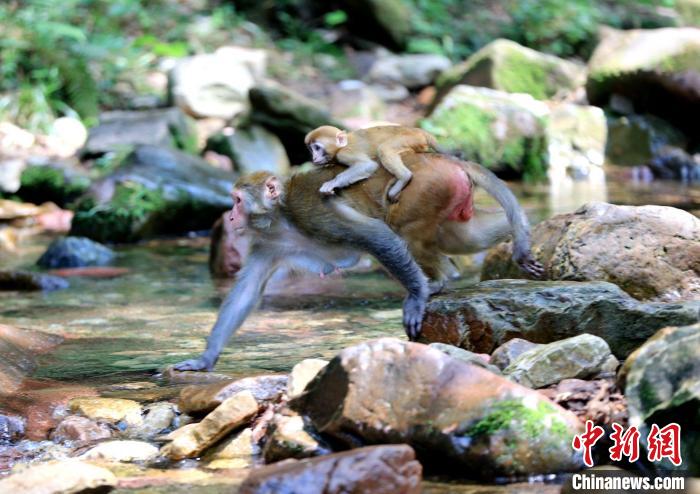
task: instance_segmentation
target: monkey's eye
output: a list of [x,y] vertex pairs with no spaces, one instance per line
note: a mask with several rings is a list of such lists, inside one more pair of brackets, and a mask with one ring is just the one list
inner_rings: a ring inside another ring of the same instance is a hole
[[319,151],[323,148],[317,143],[313,143],[311,146],[312,151]]

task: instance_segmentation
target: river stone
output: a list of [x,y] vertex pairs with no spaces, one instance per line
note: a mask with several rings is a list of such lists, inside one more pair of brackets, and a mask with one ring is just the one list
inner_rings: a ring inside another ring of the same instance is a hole
[[291,406],[309,419],[319,433],[351,446],[370,443],[407,443],[416,448],[423,461],[443,466],[447,465],[465,475],[490,479],[501,476],[545,474],[578,470],[580,458],[570,448],[572,437],[580,430],[581,424],[575,416],[555,405],[538,393],[474,365],[467,364],[426,345],[384,338],[346,348],[335,357],[299,398],[292,401]]
[[490,363],[502,370],[503,370],[522,354],[540,345],[520,338],[519,338],[512,338],[501,345],[494,350],[491,355]]
[[322,440],[309,424],[305,423],[304,418],[290,410],[286,410],[282,413],[276,413],[267,431],[266,441],[263,450],[263,455],[266,463],[272,463],[290,458],[300,459],[327,454],[333,452]]
[[608,124],[608,138],[606,146],[606,157],[612,164],[628,166],[639,166],[648,164],[655,157],[667,146],[685,147],[687,143],[684,134],[667,122],[653,115],[630,115],[610,120]]
[[644,303],[635,300],[615,285],[605,282],[591,282],[504,280],[494,280],[480,283],[472,287],[463,288],[434,297],[428,304],[421,334],[421,341],[447,343],[479,353],[490,353],[494,348],[515,337],[522,338],[535,343],[547,343],[586,333],[599,336],[607,342],[615,356],[623,359],[661,328],[670,324],[690,324],[700,320],[700,302],[686,302],[682,304]]
[[107,491],[118,483],[115,475],[107,469],[74,459],[65,460],[29,465],[14,472],[8,477],[0,480],[0,492],[8,493],[37,494],[68,494],[84,492],[96,492],[100,489]]
[[195,457],[217,442],[235,429],[247,423],[258,411],[259,405],[251,391],[245,390],[237,393],[226,399],[200,422],[192,427],[188,427],[184,433],[173,435],[174,439],[161,449],[161,454],[173,460],[178,460]]
[[216,469],[241,468],[248,468],[252,466],[261,453],[261,449],[254,439],[252,428],[248,427],[237,434],[233,435],[211,450],[204,459],[208,460],[207,468]]
[[68,288],[69,282],[61,277],[25,271],[0,270],[0,291],[4,290],[15,291],[51,291]]
[[347,13],[347,21],[343,26],[356,36],[376,42],[391,49],[401,51],[409,41],[412,25],[412,20],[419,14],[411,7],[412,3],[399,0],[341,0],[336,7]]
[[466,363],[478,366],[490,371],[496,374],[501,375],[500,369],[494,365],[490,365],[488,355],[482,354],[481,355],[455,346],[437,342],[439,343],[431,343],[430,346],[437,349],[450,356]]
[[36,263],[40,266],[46,268],[82,267],[87,266],[102,266],[110,264],[114,258],[114,252],[105,246],[84,237],[62,237],[54,240]]
[[594,376],[601,371],[611,354],[608,344],[600,337],[588,334],[580,335],[533,348],[522,354],[511,363],[503,372],[509,379],[531,388],[539,388],[558,383],[564,379],[576,378],[583,379]]
[[116,462],[146,462],[154,460],[158,456],[159,452],[157,447],[147,442],[130,440],[119,440],[102,442],[81,455],[81,459],[90,460],[100,460]]
[[372,65],[367,75],[367,80],[371,83],[391,86],[397,84],[404,86],[410,89],[416,89],[433,83],[437,77],[451,66],[451,62],[447,57],[437,54],[405,54],[397,55],[385,53],[379,56]]
[[6,325],[0,323],[0,394],[12,394],[20,388],[25,378],[31,374],[36,367],[36,356],[49,351],[61,343],[64,338],[33,330],[25,330]]
[[177,417],[175,405],[167,402],[158,402],[144,406],[142,414],[142,421],[140,424],[127,428],[125,435],[130,438],[147,439],[151,439],[156,436],[173,427]]
[[667,120],[690,136],[697,136],[697,123],[695,117],[700,111],[700,28],[679,28],[617,30],[608,28],[601,30],[599,42],[589,61],[589,75],[586,87],[590,103],[602,107],[607,105],[612,95],[620,95],[631,101],[636,113],[653,113]]
[[109,152],[118,152],[135,145],[148,145],[179,148],[192,153],[197,153],[197,141],[196,132],[193,121],[177,108],[168,108],[138,111],[114,111],[102,113],[99,118],[99,124],[90,129],[88,139],[82,151],[83,155],[90,156],[99,156]]
[[[656,424],[661,427],[673,422],[678,423],[681,427],[681,454],[683,461],[681,468],[693,476],[700,476],[700,431],[697,426],[700,422],[700,323],[689,326],[665,328],[659,331],[643,345],[630,355],[620,373],[628,403],[631,423],[644,425],[643,437],[647,437],[651,424]],[[665,469],[675,467],[665,459],[661,466]]]
[[606,117],[602,109],[598,107],[566,103],[551,105],[546,127],[549,176],[551,182],[556,183],[563,181],[568,177],[586,177],[593,173],[603,174],[601,168],[605,160],[605,151],[608,131]]
[[75,398],[69,401],[69,408],[72,413],[80,414],[94,420],[98,420],[113,424],[116,424],[123,421],[128,425],[134,426],[142,423],[142,411],[141,406],[138,402],[126,399],[112,398],[91,397],[89,398]]
[[342,129],[342,123],[336,122],[325,108],[314,101],[278,84],[268,80],[263,84],[259,84],[250,90],[249,96],[252,108],[251,119],[252,123],[262,125],[280,138],[293,164],[303,163],[310,159],[309,153],[304,143],[304,138],[307,133],[316,128],[323,125],[333,125]]
[[214,409],[234,394],[244,391],[250,391],[257,402],[263,404],[275,401],[287,389],[288,375],[262,375],[260,376],[249,377],[233,381],[219,382],[206,385],[193,385],[184,387],[180,394],[178,402],[179,409],[184,413],[206,413]]
[[123,159],[113,173],[93,183],[89,193],[81,198],[76,207],[76,212],[72,222],[71,235],[83,236],[102,242],[132,242],[149,236],[181,233],[209,229],[218,216],[233,206],[230,194],[232,184],[235,180],[234,174],[213,167],[201,159],[171,148],[144,145],[137,147]]
[[301,394],[304,390],[309,382],[314,379],[319,372],[328,364],[328,360],[318,359],[306,359],[294,365],[290,374],[287,386],[287,396],[291,399]]
[[[574,212],[555,216],[534,226],[531,234],[534,256],[544,265],[546,278],[553,280],[593,281],[598,280],[613,282],[635,298],[668,301],[700,299],[700,219],[687,212],[672,207],[656,206],[620,206],[604,203],[588,203]],[[505,242],[491,249],[486,256],[482,270],[482,279],[520,278],[528,277],[511,261],[511,242]],[[665,325],[684,324],[692,322],[670,321]]]
[[26,423],[25,419],[21,417],[9,415],[0,414],[0,445],[17,441],[24,436]]
[[329,494],[363,493],[372,494],[417,494],[421,492],[421,480],[422,468],[420,463],[416,461],[413,449],[407,445],[397,444],[366,447],[305,460],[282,462],[253,470],[240,487],[239,494],[277,494],[284,493]]
[[289,174],[290,164],[285,148],[278,137],[261,126],[242,126],[237,128],[232,132],[224,132],[211,136],[207,141],[206,150],[210,150],[231,158],[235,170],[242,174],[246,174],[261,171],[268,171],[279,176],[285,176]]
[[586,79],[586,68],[583,64],[562,59],[552,55],[544,54],[523,46],[511,40],[498,39],[486,45],[466,60],[447,71],[439,78],[437,84],[438,89],[435,104],[455,86],[461,84],[491,88],[510,93],[526,93],[540,100],[547,100],[556,96],[560,98],[572,94],[575,90],[584,86]]
[[109,426],[86,417],[74,415],[71,415],[64,418],[56,427],[50,436],[53,441],[62,442],[92,443],[104,439],[108,439],[112,437],[112,431]]

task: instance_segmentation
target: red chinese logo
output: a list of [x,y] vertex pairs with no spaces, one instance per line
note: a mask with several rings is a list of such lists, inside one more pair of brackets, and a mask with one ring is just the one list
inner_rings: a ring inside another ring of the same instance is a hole
[[648,457],[649,461],[660,461],[664,458],[668,458],[675,466],[679,466],[682,462],[680,451],[680,425],[676,423],[672,423],[661,428],[656,424],[652,424],[647,440],[648,442]]
[[609,436],[614,443],[609,449],[610,455],[610,459],[614,461],[620,461],[623,455],[627,457],[631,463],[638,460],[639,456],[639,443],[640,433],[636,427],[632,426],[625,432],[623,427],[616,423],[613,423],[612,425],[614,432]]
[[598,440],[603,436],[604,432],[603,428],[599,426],[595,426],[591,420],[587,420],[585,426],[586,430],[583,434],[577,435],[573,438],[572,445],[575,450],[584,449],[583,461],[586,466],[591,467],[594,465],[592,457],[592,449]]

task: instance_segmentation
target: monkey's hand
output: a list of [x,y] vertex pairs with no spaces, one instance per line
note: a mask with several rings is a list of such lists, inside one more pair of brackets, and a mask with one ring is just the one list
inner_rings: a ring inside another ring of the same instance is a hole
[[327,195],[333,195],[335,194],[334,189],[336,188],[336,184],[332,181],[328,181],[323,184],[322,185],[319,190],[322,194]]
[[212,371],[217,360],[209,358],[205,353],[197,359],[191,359],[178,363],[173,366],[173,369],[179,371]]
[[543,278],[544,274],[544,269],[543,265],[536,260],[528,253],[523,255],[518,256],[514,256],[514,260],[522,270],[534,278],[539,279]]
[[426,307],[426,297],[422,296],[410,295],[404,300],[403,311],[403,322],[406,333],[410,341],[416,341],[420,335]]

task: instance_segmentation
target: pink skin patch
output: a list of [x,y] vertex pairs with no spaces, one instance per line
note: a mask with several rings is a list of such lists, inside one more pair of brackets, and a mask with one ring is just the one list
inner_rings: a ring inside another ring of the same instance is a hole
[[448,179],[452,187],[452,199],[446,210],[451,211],[447,219],[448,221],[466,222],[470,220],[474,214],[472,184],[464,170],[455,166]]
[[234,206],[229,215],[229,220],[233,229],[244,228],[247,223],[247,217],[244,210],[242,194],[238,191],[234,191],[232,195],[234,203]]

